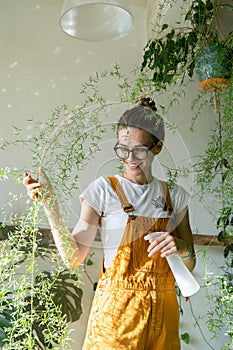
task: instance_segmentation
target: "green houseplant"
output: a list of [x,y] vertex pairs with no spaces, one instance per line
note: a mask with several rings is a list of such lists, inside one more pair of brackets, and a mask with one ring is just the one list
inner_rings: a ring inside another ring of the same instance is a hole
[[232,324],[233,316],[232,308],[233,298],[233,276],[232,272],[233,264],[233,208],[232,203],[233,193],[232,188],[233,180],[232,171],[233,167],[232,148],[233,123],[232,110],[233,88],[233,78],[229,79],[229,86],[227,90],[218,94],[219,104],[219,110],[217,114],[216,126],[209,137],[205,151],[200,154],[194,167],[197,177],[197,184],[201,190],[201,195],[210,194],[218,207],[214,214],[214,220],[219,241],[228,240],[228,245],[226,245],[223,251],[225,262],[221,269],[221,273],[216,276],[211,274],[211,271],[207,274],[206,285],[207,290],[211,289],[207,296],[211,302],[208,314],[208,325],[211,332],[216,336],[225,328],[226,343],[222,349],[233,349],[233,322]]
[[[210,270],[207,274],[205,282],[207,298],[210,302],[207,323],[211,332],[216,336],[225,328],[226,341],[222,349],[226,350],[233,349],[232,314],[233,290],[232,284],[233,250],[233,224],[232,220],[233,212],[232,201],[233,195],[232,188],[233,180],[232,176],[233,162],[232,158],[233,128],[232,106],[233,92],[232,59],[233,41],[233,34],[231,30],[224,34],[219,24],[225,20],[221,16],[222,8],[227,8],[231,12],[233,8],[231,3],[222,1],[202,0],[193,1],[181,2],[181,9],[177,17],[179,21],[176,28],[164,23],[148,42],[144,50],[144,55],[141,69],[150,73],[153,81],[159,92],[166,90],[171,91],[177,84],[185,87],[191,82],[195,72],[200,76],[200,86],[202,90],[193,100],[192,107],[194,112],[193,123],[197,118],[204,117],[203,112],[206,107],[212,107],[214,102],[216,117],[215,124],[209,135],[205,150],[194,157],[192,170],[195,175],[195,181],[199,198],[203,201],[206,195],[211,196],[216,209],[210,208],[214,223],[218,233],[219,241],[228,240],[227,244],[223,251],[225,262],[221,269],[221,273],[215,277]],[[211,61],[208,51],[214,51],[214,60]],[[166,1],[160,1],[161,8],[166,5]],[[161,17],[155,19],[156,25]],[[211,96],[205,92],[214,92]]]
[[[40,222],[36,216],[38,215],[38,207],[36,204],[27,215],[21,215],[16,226],[8,226],[3,221],[0,225],[0,251],[1,255],[0,264],[1,295],[0,306],[0,346],[4,349],[36,349],[40,350],[53,349],[59,345],[68,350],[67,344],[69,337],[66,327],[67,322],[73,322],[79,319],[82,312],[81,304],[83,291],[79,286],[80,282],[80,275],[74,272],[69,271],[59,264],[56,257],[54,246],[51,239],[48,234],[42,235],[34,221]],[[47,268],[38,268],[39,261],[47,262]]]
[[[227,83],[225,79],[229,78],[232,58],[232,40],[233,33],[231,32],[224,35],[220,27],[220,14],[223,6],[232,10],[232,5],[228,4],[223,5],[223,1],[219,0],[215,1],[209,0],[205,1],[201,0],[182,2],[181,7],[181,18],[176,28],[166,23],[162,24],[159,29],[148,42],[144,50],[142,69],[147,69],[152,72],[152,79],[154,83],[163,88],[172,83],[183,81],[185,75],[192,79],[196,67],[202,80],[209,78],[206,67],[200,66],[206,61],[210,65],[210,51],[214,56],[214,65],[217,70],[213,72],[213,77],[222,79],[216,83],[223,86]],[[207,51],[208,53],[208,59],[204,58]],[[220,68],[215,66],[219,64],[224,65]],[[161,7],[164,6],[162,1]]]

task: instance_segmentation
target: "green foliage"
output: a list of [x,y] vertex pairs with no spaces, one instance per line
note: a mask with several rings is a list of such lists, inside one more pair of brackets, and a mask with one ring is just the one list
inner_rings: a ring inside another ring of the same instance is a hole
[[233,180],[233,158],[232,154],[233,134],[233,122],[232,109],[233,88],[232,79],[231,77],[229,88],[219,96],[220,104],[221,108],[216,121],[216,125],[209,137],[206,148],[203,153],[198,156],[195,161],[194,168],[196,175],[196,181],[200,189],[200,195],[202,196],[206,193],[211,193],[220,207],[218,211],[216,211],[215,216],[216,227],[219,231],[218,236],[219,240],[229,240],[229,245],[224,250],[224,256],[226,257],[231,256],[231,264],[233,267],[233,224],[232,220],[233,212],[232,202],[233,194],[233,190],[232,186]]
[[[181,18],[178,24],[182,24],[179,27],[175,28],[166,23],[161,25],[157,23],[159,30],[154,33],[154,37],[148,41],[144,49],[143,61],[141,67],[142,70],[147,69],[152,72],[152,79],[156,85],[161,89],[165,89],[171,84],[179,82],[183,83],[185,76],[192,78],[196,65],[196,59],[201,49],[207,45],[217,45],[220,52],[224,52],[224,57],[229,55],[229,61],[232,65],[232,42],[233,34],[231,31],[226,37],[222,38],[222,34],[219,29],[219,23],[218,13],[222,6],[222,0],[214,2],[210,0],[197,0],[184,2],[185,9],[181,8]],[[223,4],[228,7],[232,10],[231,4]],[[160,13],[157,20],[161,20],[162,17]],[[166,6],[166,0],[162,4]]]
[[[71,108],[66,105],[62,105],[57,107],[52,111],[51,118],[45,122],[42,128],[40,126],[41,122],[33,120],[28,121],[32,124],[32,136],[28,139],[24,137],[21,129],[15,134],[13,140],[5,140],[0,149],[3,150],[10,146],[20,147],[23,146],[30,150],[32,158],[32,171],[37,172],[38,166],[42,166],[49,175],[57,194],[62,201],[70,199],[79,186],[79,180],[80,172],[88,163],[100,149],[99,148],[100,143],[106,132],[105,124],[111,121],[110,108],[119,105],[126,103],[132,103],[142,96],[149,95],[153,95],[157,89],[146,73],[140,72],[140,68],[135,68],[132,73],[132,77],[123,74],[119,65],[116,63],[110,71],[97,72],[82,86],[81,95],[85,96],[82,105]],[[118,95],[114,101],[103,97],[102,85],[104,80],[111,80],[111,85],[115,84]],[[6,174],[1,177],[7,176],[7,172]]]
[[225,268],[223,274],[218,276],[213,276],[212,273],[207,271],[205,278],[206,280],[206,289],[208,304],[208,318],[207,322],[209,330],[213,333],[214,337],[216,337],[223,331],[228,340],[225,344],[221,349],[231,349],[233,345],[233,336],[232,332],[233,328],[233,311],[232,307],[233,299],[233,280],[232,267],[228,264]]
[[200,0],[195,1],[191,1],[190,7],[187,12],[185,16],[185,20],[189,20],[192,26],[193,30],[195,30],[201,37],[204,41],[208,38],[215,39],[217,35],[217,29],[215,25],[216,23],[216,13],[219,9],[220,4],[221,6],[221,0],[214,4],[211,0],[204,1]]
[[215,211],[214,219],[218,234],[219,241],[224,241],[228,243],[224,248],[223,253],[225,260],[225,264],[221,267],[219,275],[215,276],[212,272],[208,272],[205,280],[205,284],[207,291],[207,299],[209,300],[208,311],[209,309],[207,322],[209,329],[215,337],[224,329],[226,338],[226,342],[222,349],[231,349],[233,345],[232,321],[233,317],[232,311],[233,293],[233,277],[232,273],[233,261],[233,209],[232,205],[233,191],[232,182],[233,184],[233,159],[232,155],[233,131],[232,100],[233,85],[231,76],[229,87],[227,90],[218,95],[220,103],[220,110],[217,115],[216,126],[211,133],[204,153],[200,155],[194,167],[197,177],[197,184],[201,190],[199,195],[202,197],[207,193],[212,195],[213,200],[219,205],[219,209]]
[[[149,68],[153,73],[153,81],[162,88],[166,88],[167,84],[173,83],[180,76],[181,72],[186,72],[190,78],[193,76],[195,65],[195,55],[196,57],[195,49],[197,42],[197,35],[194,33],[176,33],[175,29],[173,29],[167,34],[159,39],[152,38],[147,44],[144,50],[144,55],[142,65],[142,69]],[[167,25],[163,25],[162,32],[167,29]]]
[[[78,286],[80,282],[80,275],[76,272],[70,272],[61,265],[51,239],[42,236],[39,227],[44,217],[40,204],[29,202],[27,211],[18,216],[13,214],[15,202],[20,198],[26,200],[24,195],[15,196],[10,206],[12,210],[12,215],[4,220],[0,226],[1,237],[0,248],[0,282],[1,286],[0,297],[0,346],[4,345],[4,349],[9,350],[19,349],[26,350],[39,349],[43,350],[54,349],[60,346],[64,349],[69,349],[69,334],[66,322],[72,322],[78,319],[82,312],[81,305],[82,291]],[[8,168],[1,170],[1,180],[6,181],[14,178],[17,183],[18,176]],[[48,270],[41,271],[38,264],[43,261],[48,265]]]
[[[206,281],[207,297],[210,301],[208,319],[209,330],[216,336],[225,327],[226,342],[222,349],[233,349],[232,324],[232,274],[229,269],[233,268],[233,224],[232,220],[233,214],[232,202],[233,194],[233,159],[232,155],[233,133],[233,123],[232,106],[233,88],[232,71],[230,71],[228,89],[211,95],[202,91],[193,98],[192,109],[194,113],[191,128],[194,132],[194,125],[196,120],[205,117],[204,111],[215,104],[219,107],[215,124],[206,143],[206,146],[202,153],[193,158],[193,165],[191,169],[195,177],[194,196],[198,196],[200,202],[205,201],[205,195],[211,196],[215,209],[211,203],[207,207],[212,215],[218,232],[218,239],[227,243],[224,249],[225,264],[221,268],[220,276],[214,276]],[[219,11],[223,5],[221,0],[216,2],[197,0],[183,2],[185,9],[181,7],[178,29],[166,24],[160,25],[162,18],[161,13],[157,15],[156,24],[158,29],[154,36],[146,45],[141,69],[147,71],[152,74],[152,78],[160,94],[164,90],[175,90],[176,84],[185,84],[192,78],[196,65],[196,58],[202,47],[211,43],[217,45],[221,53],[227,55],[232,65],[232,58],[233,36],[231,31],[225,38],[219,29]],[[180,175],[185,173],[184,169],[176,168],[167,169],[167,175],[172,186]],[[213,349],[206,338],[192,309],[190,309],[204,341]],[[233,7],[228,3],[223,3],[232,11]],[[215,289],[208,290],[208,282]],[[172,104],[173,96],[166,102]],[[162,5],[166,6],[168,2],[164,1]]]
[[181,334],[181,340],[187,344],[189,344],[190,340],[190,336],[189,333],[185,332],[186,333]]

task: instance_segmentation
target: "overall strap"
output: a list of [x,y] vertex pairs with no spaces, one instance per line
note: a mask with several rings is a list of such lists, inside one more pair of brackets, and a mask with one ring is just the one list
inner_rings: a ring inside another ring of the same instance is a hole
[[160,182],[163,188],[163,192],[165,196],[165,205],[163,210],[166,211],[171,215],[173,211],[173,209],[171,201],[170,192],[166,181],[161,181],[160,179]]
[[116,193],[119,199],[123,209],[126,213],[132,212],[134,211],[134,207],[128,201],[118,180],[115,176],[108,176],[107,178],[110,182],[112,187]]

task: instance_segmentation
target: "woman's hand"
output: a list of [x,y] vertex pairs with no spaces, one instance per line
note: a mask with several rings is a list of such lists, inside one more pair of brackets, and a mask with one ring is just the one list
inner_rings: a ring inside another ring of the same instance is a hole
[[190,271],[194,269],[196,261],[195,252],[193,241],[192,233],[189,222],[188,209],[184,208],[181,212],[176,215],[176,226],[172,225],[170,232],[154,232],[145,236],[144,238],[149,241],[148,252],[148,256],[150,257],[158,251],[161,253],[161,257],[165,257],[175,253],[179,255],[183,261]]
[[51,184],[49,180],[42,167],[40,167],[39,170],[39,176],[40,180],[38,181],[34,179],[27,173],[26,172],[23,176],[23,183],[27,190],[29,197],[33,200],[41,200],[42,205],[45,205],[48,201],[50,197],[50,200],[53,196],[54,198],[54,192]]
[[187,243],[182,240],[172,235],[168,232],[153,232],[153,233],[146,235],[144,238],[149,241],[148,252],[148,256],[151,257],[158,251],[162,252],[161,253],[161,257],[165,257],[175,253],[179,254],[179,255],[187,251]]
[[31,199],[34,200],[38,199],[40,195],[41,191],[41,184],[36,180],[31,177],[28,173],[24,173],[23,178],[23,183],[24,185],[27,189],[28,194]]

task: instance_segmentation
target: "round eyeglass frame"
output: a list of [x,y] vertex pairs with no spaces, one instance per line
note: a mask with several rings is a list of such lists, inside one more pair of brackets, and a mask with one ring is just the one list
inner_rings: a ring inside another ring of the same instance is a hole
[[[135,153],[139,147],[131,150],[128,148],[123,146],[119,146],[118,141],[114,147],[114,150],[118,158],[122,160],[126,160],[129,156],[131,152],[133,156],[133,157],[138,160],[143,160],[147,158],[148,156],[149,151],[158,143],[154,141],[150,147],[145,147],[143,150],[143,152],[147,152],[146,153],[145,157],[141,158],[137,158],[139,157],[135,156]],[[122,157],[118,154],[117,150],[120,149],[120,148],[125,150],[126,153],[127,151],[127,155],[126,157]],[[141,148],[143,148],[142,146]]]

